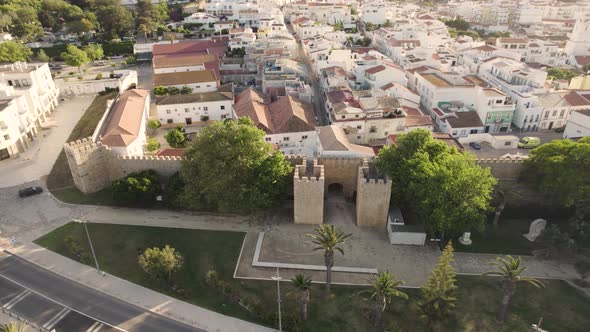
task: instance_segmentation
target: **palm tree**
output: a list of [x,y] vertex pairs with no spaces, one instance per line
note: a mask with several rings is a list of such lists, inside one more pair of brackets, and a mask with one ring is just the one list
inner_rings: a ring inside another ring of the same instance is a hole
[[10,324],[4,324],[0,326],[0,332],[24,332],[25,330],[25,324],[21,323],[18,324],[13,322],[8,323]]
[[527,277],[522,275],[527,268],[521,265],[521,258],[515,259],[509,255],[505,258],[497,257],[495,262],[491,262],[490,265],[494,266],[498,269],[495,271],[490,271],[483,274],[485,276],[496,276],[502,278],[502,284],[503,296],[500,309],[497,314],[497,320],[504,323],[511,298],[514,294],[518,283],[523,282],[529,283],[538,288],[544,286],[543,282],[531,277]]
[[371,298],[373,299],[375,307],[375,320],[374,324],[376,330],[380,331],[384,331],[382,315],[388,303],[390,303],[393,297],[398,297],[408,299],[408,295],[397,288],[405,283],[402,281],[396,280],[395,276],[388,271],[382,271],[372,276],[370,284],[372,289],[372,294]]
[[315,234],[306,234],[314,240],[311,242],[317,246],[312,250],[324,250],[324,254],[326,269],[326,294],[329,295],[331,283],[331,271],[334,264],[334,250],[339,251],[342,255],[345,252],[338,246],[343,243],[345,239],[351,236],[351,234],[345,234],[340,230],[335,229],[334,225],[325,225],[323,224],[315,228]]
[[301,306],[301,314],[303,320],[307,320],[308,315],[307,308],[310,298],[310,291],[312,283],[312,279],[308,277],[301,273],[299,273],[292,279],[293,287],[301,293],[298,301]]
[[150,27],[146,24],[141,24],[138,26],[138,30],[141,32],[143,32],[145,41],[147,42],[147,35],[149,31],[150,33]]

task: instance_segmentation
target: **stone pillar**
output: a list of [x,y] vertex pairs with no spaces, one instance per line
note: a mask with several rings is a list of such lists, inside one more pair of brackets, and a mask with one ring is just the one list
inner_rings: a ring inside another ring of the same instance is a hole
[[323,224],[324,200],[324,169],[323,165],[318,165],[316,160],[308,161],[304,158],[302,164],[295,166],[293,181],[294,183],[294,222],[297,224]]
[[385,229],[387,221],[391,192],[391,181],[386,176],[382,174],[376,169],[374,164],[369,164],[365,159],[363,165],[358,167],[356,207],[356,222],[358,226],[367,226]]

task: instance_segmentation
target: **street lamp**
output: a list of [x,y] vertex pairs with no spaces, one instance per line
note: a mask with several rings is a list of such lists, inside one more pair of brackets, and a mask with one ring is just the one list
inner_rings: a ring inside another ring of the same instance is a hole
[[82,220],[76,219],[73,220],[73,221],[84,225],[85,230],[88,240],[91,251],[96,265],[97,272],[102,273],[104,277],[104,274],[104,273],[100,271],[99,265],[98,262],[89,233],[87,226],[87,222]]
[[277,281],[277,296],[278,310],[279,328],[279,332],[282,331],[281,311],[281,306],[280,287],[280,282],[282,279],[279,275],[279,269],[277,266],[276,271],[276,276],[272,276],[271,279]]

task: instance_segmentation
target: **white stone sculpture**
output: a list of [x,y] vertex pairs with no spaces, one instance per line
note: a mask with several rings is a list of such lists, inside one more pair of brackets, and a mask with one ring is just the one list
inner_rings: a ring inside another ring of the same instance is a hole
[[530,224],[529,231],[527,234],[523,234],[523,236],[529,240],[530,242],[534,242],[543,231],[545,229],[547,221],[543,219],[536,219]]

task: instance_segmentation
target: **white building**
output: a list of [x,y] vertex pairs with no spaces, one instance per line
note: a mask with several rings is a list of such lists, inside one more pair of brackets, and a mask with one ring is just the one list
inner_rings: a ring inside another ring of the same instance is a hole
[[572,112],[577,111],[590,109],[590,91],[586,90],[577,90],[573,91],[555,91],[539,95],[539,103],[543,108],[543,112],[540,121],[540,129],[545,129],[549,130],[565,126]]
[[158,116],[158,120],[162,123],[171,124],[193,125],[200,122],[217,121],[236,118],[233,109],[233,94],[230,92],[207,92],[184,95],[169,95],[156,97],[156,108]]
[[462,111],[446,113],[436,107],[434,110],[435,120],[441,132],[449,134],[453,137],[456,138],[466,137],[470,135],[482,133],[484,132],[484,125],[476,112]]
[[219,82],[213,70],[198,70],[196,71],[174,72],[155,74],[153,76],[154,86],[173,87],[180,89],[184,87],[188,87],[191,88],[193,93],[216,91],[219,85]]
[[577,21],[568,41],[567,42],[565,48],[565,52],[570,58],[568,63],[573,66],[582,67],[583,65],[575,58],[578,56],[586,56],[590,55],[590,20],[586,20],[582,21]]
[[563,138],[578,138],[583,137],[590,136],[590,109],[577,111],[572,112],[568,120],[563,134]]
[[149,90],[133,89],[123,92],[110,106],[109,111],[105,115],[97,128],[100,133],[98,139],[115,153],[124,156],[140,156],[144,154],[144,148],[147,142],[146,133],[146,124],[148,119],[150,107],[150,94]]
[[[48,117],[58,104],[59,89],[55,86],[47,64],[30,64],[18,62],[0,67],[0,97],[4,109],[0,126],[2,134],[0,146],[0,155],[11,157],[16,156],[19,152],[23,152],[28,148],[30,143],[37,135],[39,130],[47,120]],[[17,118],[13,117],[16,109],[18,114]]]

